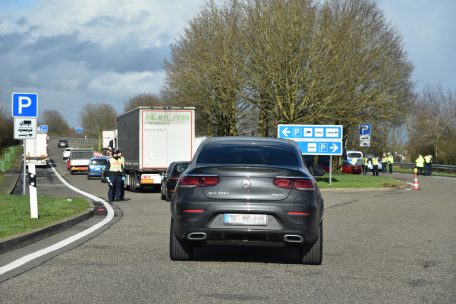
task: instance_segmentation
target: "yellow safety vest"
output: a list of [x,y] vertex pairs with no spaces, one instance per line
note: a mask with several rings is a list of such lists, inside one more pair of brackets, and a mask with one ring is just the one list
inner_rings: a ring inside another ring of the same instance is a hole
[[123,165],[122,158],[118,158],[117,160],[113,157],[109,159],[110,164],[110,168],[109,171],[112,172],[122,172],[123,168]]
[[429,164],[430,163],[432,162],[432,156],[431,155],[428,155],[424,156],[425,163]]
[[424,167],[424,160],[423,156],[420,155],[416,160],[416,166],[419,167]]
[[373,157],[372,160],[372,165],[374,166],[378,166],[379,162],[377,157]]
[[393,164],[394,162],[394,160],[393,156],[388,156],[387,158],[387,162]]

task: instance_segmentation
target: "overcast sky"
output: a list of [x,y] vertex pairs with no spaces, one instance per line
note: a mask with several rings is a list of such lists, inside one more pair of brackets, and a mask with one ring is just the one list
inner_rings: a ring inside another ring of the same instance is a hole
[[[73,127],[79,126],[79,116],[82,106],[87,103],[110,103],[120,114],[125,101],[140,93],[159,93],[164,79],[163,60],[169,57],[170,50],[169,46],[179,38],[188,21],[196,15],[205,0],[0,0],[0,101],[3,108],[11,109],[11,92],[38,92],[40,113],[47,109],[57,109]],[[456,90],[456,38],[456,0],[379,0],[378,5],[384,10],[385,16],[402,36],[405,49],[415,67],[414,78],[418,89],[426,85],[439,85]]]

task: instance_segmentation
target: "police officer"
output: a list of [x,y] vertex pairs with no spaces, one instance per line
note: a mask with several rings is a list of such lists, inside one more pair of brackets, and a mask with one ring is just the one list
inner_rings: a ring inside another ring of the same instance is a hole
[[373,156],[371,162],[372,162],[373,170],[373,176],[378,176],[379,174],[378,168],[379,162],[379,160],[377,156]]
[[432,155],[430,154],[426,154],[428,155],[424,156],[424,171],[425,171],[424,175],[426,176],[430,176],[432,173]]
[[394,159],[391,153],[388,153],[387,157],[387,161],[389,170],[389,173],[392,174],[393,170]]
[[382,167],[382,173],[386,173],[386,169],[388,161],[387,154],[385,153],[383,153],[383,156],[381,161]]
[[420,153],[419,155],[415,162],[416,162],[416,166],[418,170],[418,174],[421,175],[423,174],[424,160],[423,156]]
[[368,163],[369,161],[367,157],[365,155],[363,158],[363,175],[366,175],[368,171]]
[[113,156],[109,159],[105,169],[106,171],[107,180],[109,184],[108,197],[109,202],[113,202],[115,200],[120,200],[121,181],[123,174],[123,166],[122,161],[117,152],[119,151],[114,151]]
[[[121,178],[120,184],[120,195],[119,199],[120,201],[124,201],[129,200],[125,198],[125,188],[124,184],[125,178],[125,174],[123,174]],[[125,159],[122,155],[121,151],[118,148],[117,153],[119,157],[120,157],[123,168],[125,167]]]

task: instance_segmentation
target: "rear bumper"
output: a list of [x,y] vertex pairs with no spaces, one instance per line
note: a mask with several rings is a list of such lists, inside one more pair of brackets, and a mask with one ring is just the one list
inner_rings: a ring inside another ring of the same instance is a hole
[[[173,217],[174,221],[174,231],[178,239],[192,241],[191,234],[205,234],[204,239],[195,239],[195,241],[209,243],[225,243],[229,244],[241,242],[243,244],[284,245],[288,243],[295,243],[299,244],[312,243],[318,238],[319,225],[321,218],[320,213],[315,206],[312,208],[306,208],[310,215],[306,216],[288,215],[286,210],[254,208],[257,210],[248,209],[250,210],[231,210],[227,209],[223,210],[214,210],[206,214],[202,213],[191,214],[176,212]],[[225,224],[223,219],[225,213],[244,213],[267,214],[267,225],[261,226],[245,225],[231,225]],[[296,242],[287,240],[286,236],[292,236],[301,240]]]
[[70,169],[70,171],[88,172],[86,171],[88,171],[88,167],[86,166],[72,166]]
[[101,177],[102,173],[101,175],[101,172],[88,171],[88,175],[91,177]]

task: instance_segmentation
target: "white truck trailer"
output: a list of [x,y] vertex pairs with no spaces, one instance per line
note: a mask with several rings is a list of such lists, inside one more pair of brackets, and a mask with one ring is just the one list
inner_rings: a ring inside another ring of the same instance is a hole
[[36,138],[32,139],[25,139],[25,145],[26,165],[30,164],[34,164],[36,166],[47,166],[47,162],[48,154],[47,150],[48,148],[48,138],[47,134],[41,133],[37,133]]
[[193,155],[195,147],[195,111],[193,107],[139,107],[128,112],[122,115],[117,118],[118,136],[118,146],[122,153],[125,159],[125,165],[126,177],[125,184],[131,191],[135,191],[139,188],[150,186],[159,186],[161,183],[162,176],[172,161],[190,161]]
[[106,131],[102,131],[102,148],[117,148],[117,130],[108,130]]

